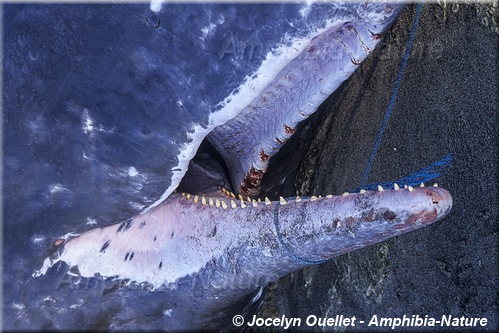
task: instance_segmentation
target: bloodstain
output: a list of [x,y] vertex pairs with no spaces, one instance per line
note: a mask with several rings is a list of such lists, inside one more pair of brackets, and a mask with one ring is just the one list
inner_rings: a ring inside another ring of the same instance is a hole
[[284,127],[286,134],[291,135],[295,133],[295,129],[294,129],[291,127],[287,125],[284,125]]
[[245,195],[249,195],[256,194],[258,191],[259,186],[265,170],[258,170],[253,167],[251,167],[249,171],[244,178],[240,186],[241,186],[241,190]]
[[264,162],[267,162],[270,156],[268,154],[267,155],[263,149],[260,152],[260,160]]

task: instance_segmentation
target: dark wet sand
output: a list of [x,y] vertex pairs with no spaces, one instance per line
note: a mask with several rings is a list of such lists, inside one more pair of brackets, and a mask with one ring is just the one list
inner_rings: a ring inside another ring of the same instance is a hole
[[[488,325],[476,330],[495,330],[498,326],[498,244],[497,201],[498,85],[498,36],[478,22],[475,7],[460,5],[457,13],[447,7],[445,20],[442,6],[424,5],[413,49],[393,112],[385,131],[367,182],[392,181],[425,167],[451,153],[454,157],[450,173],[435,180],[453,194],[454,208],[446,218],[429,227],[332,260],[324,264],[310,267],[282,279],[269,293],[259,315],[263,317],[283,316],[305,318],[312,314],[319,317],[354,316],[367,323],[353,328],[365,331],[376,329],[366,325],[373,315],[380,317],[427,316],[440,320],[443,315],[487,318]],[[301,166],[297,182],[302,194],[337,194],[358,186],[376,137],[393,88],[414,16],[416,6],[409,6],[399,19],[381,50],[365,61],[349,82],[326,103],[327,113],[317,117],[318,129],[313,129],[315,138]],[[340,328],[324,327],[325,331]],[[449,330],[444,327],[433,327],[442,330]],[[413,328],[427,330],[433,328]]]

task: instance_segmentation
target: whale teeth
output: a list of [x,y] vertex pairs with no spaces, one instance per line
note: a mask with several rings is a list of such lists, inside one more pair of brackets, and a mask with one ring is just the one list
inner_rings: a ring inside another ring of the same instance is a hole
[[199,198],[198,195],[195,195],[194,197],[194,201],[193,199],[194,203],[198,203],[199,202]]
[[183,191],[181,194],[182,197],[185,197],[186,195],[185,191],[184,193]]
[[411,193],[413,191],[413,187],[412,186],[408,186],[408,189]]
[[252,202],[253,207],[257,208],[256,207],[258,206],[258,202],[257,201],[253,199]]
[[348,196],[349,194],[349,192],[345,192],[341,195],[344,196]]
[[241,206],[241,208],[246,208],[247,206],[245,202],[243,201],[245,200],[240,200]]
[[316,201],[318,199],[317,196],[312,196],[310,199],[310,201]]
[[404,189],[407,189],[409,187],[406,185],[404,185]]
[[234,200],[236,198],[235,194],[233,192],[229,192],[230,198],[231,196]]
[[221,204],[218,198],[217,200],[216,198],[215,203],[216,208],[218,208],[222,205]]
[[296,202],[301,202],[302,200],[300,196],[297,196],[295,199]]
[[190,193],[187,193],[186,198],[190,200],[191,198],[191,197]]
[[334,196],[332,194],[328,194],[326,197],[328,199],[330,199]]
[[395,191],[400,190],[400,188],[398,184],[396,183],[394,183],[394,189]]
[[438,184],[436,183],[432,186],[434,187],[438,187]]
[[285,205],[287,203],[285,199],[281,196],[280,199],[280,203],[281,205]]
[[228,207],[226,203],[224,202],[226,201],[221,201],[221,205],[223,209],[227,209]]
[[203,195],[201,201],[202,205],[206,205],[207,204],[206,199]]
[[248,195],[247,200],[248,202],[252,202],[252,200]]
[[231,208],[235,209],[236,207],[237,209],[237,205],[235,201],[233,200],[231,200]]
[[425,186],[426,185],[422,182],[420,185],[420,187],[424,188]]
[[238,194],[237,198],[241,201],[243,201],[244,200],[241,194]]
[[210,207],[214,206],[214,202],[212,198],[209,198],[209,199],[208,203]]
[[258,203],[262,202],[261,199],[262,198],[257,198],[257,202],[260,202]]
[[271,205],[271,201],[267,198],[269,197],[265,197],[265,205],[270,206]]
[[384,191],[383,187],[380,185],[378,185],[377,188],[378,191],[380,192]]
[[366,192],[366,190],[362,189],[358,192],[361,194],[365,194]]

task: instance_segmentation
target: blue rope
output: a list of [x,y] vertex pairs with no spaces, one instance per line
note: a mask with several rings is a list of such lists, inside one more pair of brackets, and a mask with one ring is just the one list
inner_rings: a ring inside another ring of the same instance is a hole
[[[422,2],[420,2],[417,7],[412,29],[409,38],[394,88],[392,95],[372,151],[361,180],[361,186],[365,184],[375,156],[379,147],[383,133],[387,124],[394,106],[399,88],[402,80],[408,58],[409,58],[422,8]],[[445,167],[449,162],[452,156],[448,155],[444,159],[429,166],[416,173],[410,175],[399,180],[394,183],[406,184],[412,186],[416,180],[421,183],[420,179],[427,181],[436,177],[440,174],[436,170],[441,166]],[[329,259],[313,261],[302,258],[295,253],[284,240],[279,226],[278,211],[281,204],[278,202],[275,207],[274,214],[274,224],[276,231],[278,240],[280,244],[289,255],[300,262],[308,265],[325,263]],[[387,183],[382,183],[388,188],[393,187],[393,183]],[[371,184],[375,189],[378,184]]]
[[[325,262],[329,259],[314,261],[313,261],[302,258],[295,253],[288,245],[289,244],[285,243],[281,232],[280,229],[278,221],[278,211],[280,206],[281,206],[280,202],[277,202],[277,203],[274,210],[274,224],[276,231],[278,240],[280,244],[288,254],[289,255],[298,261],[304,264],[311,265],[316,264],[320,264]],[[294,197],[292,197],[287,199],[291,200],[293,200],[296,198]],[[303,197],[303,199],[308,199],[308,197]]]
[[386,189],[393,188],[395,183],[399,185],[418,186],[422,183],[426,183],[447,173],[451,163],[452,159],[452,155],[448,153],[444,158],[416,172],[410,174],[404,177],[392,182],[382,182],[372,183],[367,185],[361,186],[349,192],[358,192],[362,189],[371,191],[376,190],[379,185]]
[[[350,192],[357,193],[362,189],[376,191],[379,184],[386,189],[392,188],[393,190],[395,182],[400,185],[417,186],[424,182],[427,182],[444,174],[447,173],[449,167],[452,160],[452,155],[448,154],[442,159],[416,172],[392,182],[380,182],[367,185],[358,188]],[[289,255],[298,261],[304,264],[310,265],[323,263],[329,259],[314,261],[305,259],[299,256],[292,250],[288,244],[284,242],[284,238],[280,230],[278,214],[279,207],[282,205],[278,202],[275,207],[274,212],[274,224],[278,240],[280,244]],[[289,197],[285,200],[293,200],[297,197]],[[309,197],[301,197],[306,200],[311,198]]]
[[360,186],[362,186],[366,183],[368,175],[372,166],[373,162],[381,141],[383,133],[387,124],[394,106],[405,69],[411,51],[421,12],[422,6],[422,2],[420,2],[417,7],[412,29],[409,38],[396,81],[390,100],[389,104],[386,111],[377,137],[373,148],[360,182]]

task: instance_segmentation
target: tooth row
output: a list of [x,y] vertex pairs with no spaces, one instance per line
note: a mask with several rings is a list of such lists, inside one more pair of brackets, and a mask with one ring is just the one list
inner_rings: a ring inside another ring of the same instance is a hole
[[[214,199],[210,197],[208,199],[204,196],[192,195],[188,193],[182,193],[181,195],[189,200],[192,198],[195,204],[201,202],[202,205],[208,205],[211,207],[216,206],[214,207],[219,208],[228,209],[229,207],[233,209],[240,207],[241,208],[247,208],[249,203],[254,207],[258,207],[259,203],[261,203],[261,199],[256,200],[248,197],[246,201],[239,194],[239,203],[235,202],[238,200],[231,199],[229,204],[225,201],[221,199]],[[267,198],[265,198],[265,205],[270,205],[273,203]],[[222,190],[223,193],[227,195],[233,197],[227,190]],[[286,202],[281,196],[281,204],[285,204]]]
[[221,192],[230,197],[234,199],[236,198],[235,194],[233,192],[229,191],[226,189],[222,187],[220,187]]
[[[222,187],[219,187],[220,191],[227,196],[233,199],[237,199],[242,202],[247,201],[245,202],[253,204],[253,200],[248,196],[247,195],[246,199],[240,194],[237,195],[237,196],[232,192]],[[245,205],[243,208],[246,207]],[[245,204],[246,206],[246,203]]]
[[[229,191],[224,188],[219,189],[226,195],[233,198],[230,202],[230,207],[233,209],[240,207],[241,208],[246,208],[250,203],[253,207],[257,207],[262,201],[259,197],[257,200],[246,197],[246,202],[241,194],[238,194],[237,199],[239,199],[239,205],[234,199],[236,199],[236,195]],[[203,206],[208,204],[211,207],[215,206],[217,208],[221,208],[226,209],[229,207],[227,203],[223,200],[208,198],[208,200],[203,196],[199,197],[198,195],[191,196],[191,194],[183,192],[181,195],[189,200],[192,198],[194,203],[196,204],[200,202]],[[279,203],[282,205],[286,205],[288,201],[281,196],[279,199]],[[311,196],[309,200],[312,202],[322,198],[322,196]],[[270,201],[268,197],[265,197],[264,202],[266,206],[272,205],[272,201]],[[410,193],[414,190],[412,186],[404,185],[404,189],[407,189]],[[397,191],[401,189],[398,184],[394,183],[394,190]],[[378,192],[384,191],[384,189],[380,184],[377,187]],[[295,202],[301,202],[302,198],[298,195],[295,199]],[[359,194],[365,194],[367,191],[363,189],[359,191]],[[346,196],[350,195],[350,192],[346,192],[341,195]],[[334,196],[330,194],[325,197],[329,199]],[[420,183],[420,187],[425,187],[424,183]],[[433,187],[438,187],[438,183],[434,183]]]

